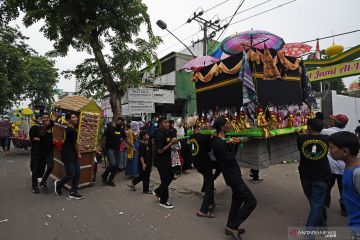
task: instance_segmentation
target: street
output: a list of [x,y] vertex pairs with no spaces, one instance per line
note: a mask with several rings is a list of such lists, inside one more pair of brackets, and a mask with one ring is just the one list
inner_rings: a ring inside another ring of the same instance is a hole
[[[207,239],[211,240],[228,239],[224,234],[224,229],[231,199],[231,190],[225,186],[222,176],[215,182],[216,190],[215,198],[218,205],[215,211],[216,219],[199,218],[194,215],[199,209],[201,202],[200,190],[202,178],[197,172],[192,170],[176,179],[171,185],[170,200],[176,208],[170,210],[161,208],[153,195],[143,195],[141,184],[137,185],[137,192],[131,192],[126,185],[128,181],[122,172],[115,177],[116,187],[102,186],[100,182],[100,175],[104,169],[99,164],[99,171],[96,185],[82,189],[78,191],[85,196],[84,200],[69,200],[65,189],[62,196],[56,196],[53,191],[53,180],[48,180],[49,192],[36,195],[31,193],[31,181],[29,167],[29,152],[21,151],[13,152],[6,158],[0,156],[0,239],[13,240],[20,240],[27,239],[31,240],[48,239],[52,240],[73,239],[105,240],[120,239],[136,240],[141,239],[153,240],[164,239],[185,239],[190,240]],[[308,203],[302,191],[297,171],[297,163],[275,165],[260,172],[261,176],[265,178],[264,183],[254,184],[249,181],[248,169],[242,169],[244,178],[258,200],[258,206],[250,217],[242,226],[246,229],[246,233],[242,235],[244,240],[278,240],[287,239],[288,226],[303,226],[308,212]],[[339,195],[336,187],[331,194],[334,200],[328,212],[329,219],[328,226],[347,226],[347,219],[341,216],[338,203]],[[153,185],[158,185],[159,181],[157,171],[153,168],[152,181]]]

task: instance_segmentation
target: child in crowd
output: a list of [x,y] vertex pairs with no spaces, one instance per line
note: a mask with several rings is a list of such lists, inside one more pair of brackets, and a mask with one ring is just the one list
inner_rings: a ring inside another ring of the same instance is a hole
[[329,139],[330,145],[330,152],[332,156],[335,160],[342,160],[345,162],[346,166],[343,176],[343,190],[342,194],[344,203],[346,207],[347,213],[349,220],[349,225],[353,233],[352,239],[360,239],[360,160],[358,157],[359,149],[360,147],[359,140],[356,135],[350,132],[344,131],[332,134]]

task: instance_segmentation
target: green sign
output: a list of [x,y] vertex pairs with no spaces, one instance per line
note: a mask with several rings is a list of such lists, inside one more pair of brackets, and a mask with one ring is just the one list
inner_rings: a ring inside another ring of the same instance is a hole
[[341,77],[345,77],[357,75],[360,75],[360,60],[349,62],[334,65],[317,69],[312,70],[307,72],[310,81],[321,81],[334,78]]

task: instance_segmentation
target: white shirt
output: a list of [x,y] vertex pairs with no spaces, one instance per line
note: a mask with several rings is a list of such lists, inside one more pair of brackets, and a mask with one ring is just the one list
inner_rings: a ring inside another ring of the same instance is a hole
[[[329,151],[327,156],[329,163],[331,169],[333,174],[336,174],[343,175],[345,167],[345,162],[341,160],[334,160],[331,155]],[[322,135],[326,135],[329,136],[335,133],[339,132],[344,131],[344,129],[336,127],[330,127],[332,128],[324,129],[321,132]]]

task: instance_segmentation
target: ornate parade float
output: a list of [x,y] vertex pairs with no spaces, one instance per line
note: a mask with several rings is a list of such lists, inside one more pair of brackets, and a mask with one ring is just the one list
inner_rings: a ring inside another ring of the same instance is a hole
[[[55,163],[54,164],[54,169],[51,175],[55,180],[65,175],[65,171],[64,166],[61,160],[61,147],[65,137],[66,137],[64,131],[67,127],[67,123],[64,117],[66,113],[74,113],[78,116],[77,137],[81,153],[80,166],[80,178],[79,187],[85,187],[91,184],[93,176],[93,167],[95,154],[99,147],[100,140],[99,135],[102,124],[101,108],[94,101],[82,96],[67,96],[55,103],[55,114],[61,117],[56,117],[56,121],[54,124],[53,132],[55,149],[54,156]],[[66,184],[65,187],[70,188],[70,185]]]
[[229,132],[228,136],[246,136],[249,141],[238,150],[237,156],[241,164],[256,169],[261,169],[280,162],[298,159],[298,153],[296,143],[296,133],[305,130],[308,119],[314,117],[312,107],[316,105],[304,66],[298,57],[303,54],[310,51],[310,46],[301,43],[285,44],[282,38],[265,31],[251,30],[230,36],[220,43],[218,49],[212,54],[219,59],[214,63],[208,61],[209,57],[199,57],[193,61],[193,65],[185,68],[194,71],[193,80],[196,86],[198,117],[197,123],[200,125],[202,134],[213,134],[212,123],[219,115],[225,116],[233,127],[233,131]]

